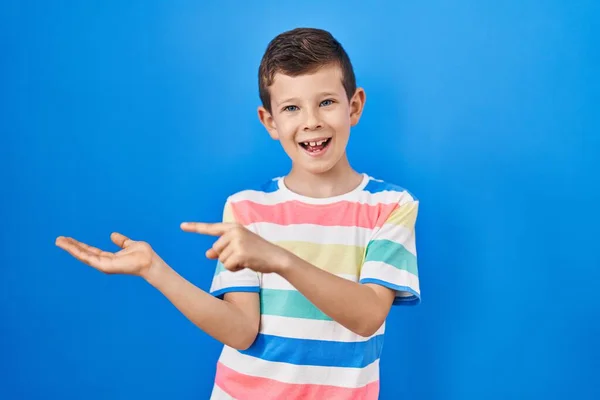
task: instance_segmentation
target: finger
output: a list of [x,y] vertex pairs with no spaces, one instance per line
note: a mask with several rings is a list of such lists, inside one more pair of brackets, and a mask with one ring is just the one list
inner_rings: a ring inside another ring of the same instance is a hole
[[219,254],[218,259],[225,267],[227,265],[228,261],[233,255],[234,251],[233,251],[232,247],[225,247],[221,253]]
[[102,251],[91,246],[86,245],[71,238],[59,238],[56,242],[57,246],[63,249],[80,261],[99,270],[105,271],[110,265],[110,260],[115,256],[111,253]]
[[239,256],[234,253],[230,255],[229,255],[226,260],[223,264],[226,269],[233,272],[236,272],[244,268],[240,265],[239,258]]
[[114,243],[118,246],[124,249],[131,245],[134,241],[127,237],[117,232],[113,232],[110,237],[113,242]]
[[213,244],[212,249],[218,254],[220,254],[229,244],[231,240],[230,235],[223,235]]
[[206,257],[210,259],[217,259],[226,247],[230,244],[231,238],[229,235],[225,234],[226,235],[221,236],[213,245],[211,248],[206,251]]
[[56,238],[56,245],[66,250],[67,246],[69,248],[76,247],[84,249],[89,252],[95,254],[99,254],[102,252],[100,249],[87,245],[72,238],[68,237],[61,237]]
[[219,255],[214,249],[211,248],[207,250],[205,254],[208,259],[212,259],[213,260],[218,259]]
[[72,238],[59,237],[56,242],[57,246],[58,246],[64,249],[65,246],[70,247],[76,246],[82,250],[95,255],[99,255],[108,256],[112,255],[112,253],[104,251],[100,249],[86,244],[76,240]]
[[211,223],[189,222],[185,222],[181,224],[181,229],[187,232],[190,232],[215,236],[219,236],[222,235],[234,226],[234,224],[228,223]]

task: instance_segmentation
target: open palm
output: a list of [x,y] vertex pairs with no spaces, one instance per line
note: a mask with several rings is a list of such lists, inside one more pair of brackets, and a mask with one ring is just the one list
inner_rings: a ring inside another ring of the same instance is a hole
[[123,250],[114,253],[104,251],[71,238],[59,236],[56,240],[56,245],[66,251],[74,257],[82,262],[108,274],[125,274],[143,276],[148,272],[156,258],[158,257],[149,244],[145,242],[134,241],[119,233],[111,233],[111,240]]

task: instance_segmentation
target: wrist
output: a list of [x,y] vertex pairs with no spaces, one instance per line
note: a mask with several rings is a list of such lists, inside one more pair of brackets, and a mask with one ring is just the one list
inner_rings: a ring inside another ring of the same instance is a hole
[[163,281],[166,273],[168,272],[168,267],[161,259],[159,261],[152,263],[150,267],[141,275],[143,279],[145,279],[151,286],[158,287],[161,281]]
[[292,271],[298,266],[298,257],[294,254],[284,249],[283,248],[279,257],[278,257],[276,270],[275,272],[284,277]]

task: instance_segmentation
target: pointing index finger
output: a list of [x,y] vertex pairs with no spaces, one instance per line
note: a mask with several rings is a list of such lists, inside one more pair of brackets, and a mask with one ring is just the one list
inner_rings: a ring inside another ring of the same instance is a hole
[[190,232],[215,236],[219,236],[224,234],[230,227],[230,224],[224,223],[211,223],[189,222],[185,222],[181,224],[181,229],[187,232]]

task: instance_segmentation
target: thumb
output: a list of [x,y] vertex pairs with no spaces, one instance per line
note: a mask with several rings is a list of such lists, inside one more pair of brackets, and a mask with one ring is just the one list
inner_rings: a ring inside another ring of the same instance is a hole
[[126,248],[133,243],[133,241],[127,237],[117,232],[113,232],[111,235],[111,240],[118,246],[122,248]]

